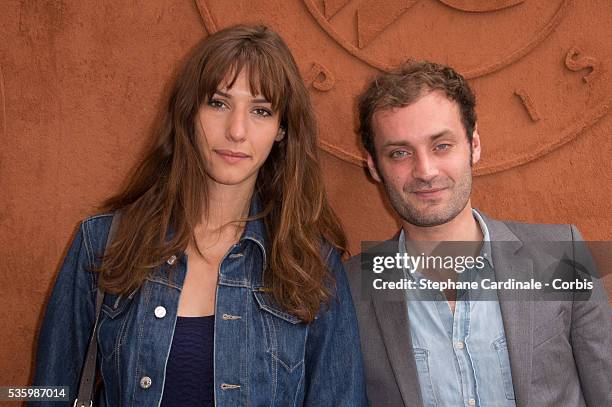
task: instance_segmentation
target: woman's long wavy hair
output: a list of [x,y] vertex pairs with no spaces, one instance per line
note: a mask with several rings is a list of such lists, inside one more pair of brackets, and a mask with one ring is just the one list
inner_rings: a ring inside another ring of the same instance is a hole
[[263,219],[268,236],[267,259],[264,283],[280,306],[305,322],[311,322],[323,304],[330,300],[334,281],[326,262],[323,246],[325,241],[345,253],[346,239],[338,219],[327,201],[318,160],[315,119],[308,94],[296,64],[287,46],[277,34],[263,26],[234,26],[214,33],[199,43],[179,73],[157,133],[155,142],[129,179],[124,190],[104,203],[103,209],[123,213],[116,234],[100,269],[100,285],[106,292],[127,293],[139,288],[150,273],[174,254],[182,253],[190,243],[195,242],[194,229],[206,214],[207,193],[205,168],[195,129],[197,114],[201,105],[213,95],[220,85],[227,83],[231,86],[240,72],[245,70],[253,94],[261,93],[280,114],[281,124],[286,131],[285,137],[274,145],[269,156],[259,171],[255,192],[260,198],[262,210],[256,217]]

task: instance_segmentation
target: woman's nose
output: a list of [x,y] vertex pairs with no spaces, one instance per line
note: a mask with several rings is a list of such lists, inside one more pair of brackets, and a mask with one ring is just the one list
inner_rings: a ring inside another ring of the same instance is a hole
[[226,137],[230,140],[234,142],[239,142],[243,141],[246,137],[247,133],[247,113],[243,112],[237,109],[232,111],[229,117],[229,122],[227,128]]

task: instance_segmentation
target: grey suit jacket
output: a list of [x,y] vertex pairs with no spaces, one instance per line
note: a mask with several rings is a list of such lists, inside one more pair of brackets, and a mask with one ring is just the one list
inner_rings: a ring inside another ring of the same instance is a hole
[[[575,406],[612,407],[612,310],[606,301],[523,301],[508,300],[506,291],[500,289],[498,293],[507,342],[517,407]],[[361,290],[362,278],[359,254],[345,264],[357,313],[365,368],[368,397],[371,407],[422,406],[422,402],[415,361],[412,348],[406,301],[393,301],[380,297],[364,298]],[[522,252],[527,241],[567,241],[570,247],[583,240],[576,228],[569,225],[536,225],[502,222],[483,217],[491,235],[494,270],[498,280],[506,280],[522,272],[524,276],[536,276],[548,268],[550,259],[528,258]],[[591,298],[606,296],[601,283],[597,280]]]

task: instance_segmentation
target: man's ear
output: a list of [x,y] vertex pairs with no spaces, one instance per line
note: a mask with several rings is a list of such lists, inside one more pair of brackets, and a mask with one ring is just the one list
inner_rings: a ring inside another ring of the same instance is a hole
[[284,138],[286,134],[286,130],[284,126],[279,126],[278,130],[277,135],[275,138],[275,141],[280,141]]
[[474,130],[472,134],[471,149],[472,163],[470,164],[474,165],[480,160],[481,154],[481,147],[480,138],[478,130],[478,125],[476,124],[474,128]]
[[382,182],[382,179],[379,174],[376,165],[374,158],[372,157],[370,153],[367,153],[367,165],[370,173],[373,178],[378,182]]

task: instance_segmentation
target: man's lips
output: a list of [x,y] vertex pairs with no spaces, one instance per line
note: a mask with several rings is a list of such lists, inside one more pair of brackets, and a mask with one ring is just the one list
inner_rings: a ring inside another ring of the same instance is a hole
[[429,189],[417,190],[411,191],[411,192],[420,198],[427,199],[432,198],[436,198],[444,192],[447,188],[433,188]]
[[227,161],[227,162],[234,163],[250,157],[249,155],[238,151],[229,150],[225,149],[214,149],[213,151]]

